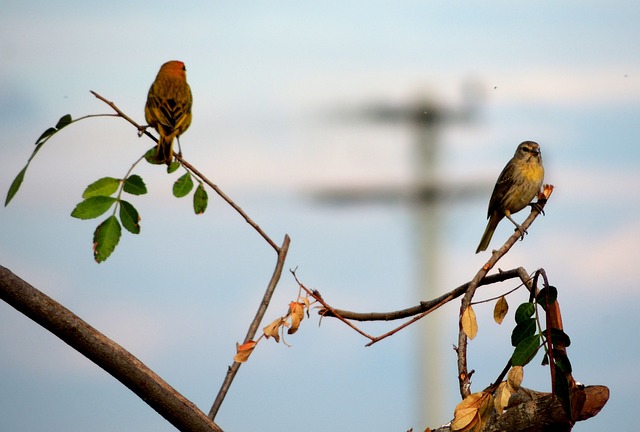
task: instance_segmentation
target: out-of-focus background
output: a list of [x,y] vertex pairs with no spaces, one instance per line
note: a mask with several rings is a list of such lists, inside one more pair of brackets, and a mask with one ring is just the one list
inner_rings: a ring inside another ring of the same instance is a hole
[[[575,431],[629,430],[640,380],[635,370],[640,351],[636,341],[638,290],[633,270],[639,255],[640,69],[640,9],[635,2],[437,2],[433,1],[217,2],[105,2],[4,0],[0,17],[0,121],[3,153],[0,186],[3,195],[31,153],[35,139],[62,116],[111,112],[88,92],[95,89],[141,123],[147,91],[160,65],[171,58],[185,61],[194,97],[194,122],[182,140],[184,156],[234,198],[279,244],[286,232],[293,238],[286,269],[297,267],[298,277],[337,307],[362,311],[389,311],[410,306],[467,282],[489,256],[473,254],[485,225],[486,207],[493,183],[519,142],[533,139],[541,144],[548,182],[557,187],[545,211],[499,267],[544,268],[559,293],[575,377],[583,383],[608,385],[612,398],[597,418],[577,425]],[[172,177],[159,167],[144,164],[135,169],[151,189],[148,195],[129,199],[141,212],[141,235],[124,234],[113,256],[99,266],[92,260],[92,233],[99,220],[81,222],[69,216],[86,185],[103,176],[124,176],[133,161],[152,144],[122,120],[103,118],[76,123],[50,140],[32,163],[20,192],[9,207],[0,210],[0,262],[123,345],[207,413],[272,273],[276,254],[242,219],[213,194],[206,214],[193,216],[190,200],[171,196]],[[336,321],[311,317],[285,346],[265,340],[242,368],[216,420],[226,430],[280,431],[286,428],[386,431],[437,426],[448,421],[458,400],[455,359],[458,301],[375,346]],[[169,431],[173,428],[117,381],[3,302],[0,308],[0,431]],[[475,392],[495,380],[510,353],[511,312],[501,327],[493,323],[492,303],[476,306],[481,332],[468,348]],[[442,188],[443,198],[416,207],[401,199],[422,176]],[[298,291],[294,279],[285,271],[265,320],[283,315]],[[524,386],[548,391],[548,376],[537,360],[526,368]],[[518,284],[511,282],[479,290],[477,298],[493,298]],[[513,232],[509,222],[500,225],[491,246],[496,248]],[[362,326],[375,335],[391,328],[389,323]],[[420,145],[435,152],[426,163],[420,162]],[[510,298],[512,309],[527,298],[522,291]]]

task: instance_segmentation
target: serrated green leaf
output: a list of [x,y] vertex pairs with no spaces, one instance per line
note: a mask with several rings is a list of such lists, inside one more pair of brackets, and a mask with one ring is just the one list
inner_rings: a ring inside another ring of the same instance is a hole
[[202,184],[199,184],[194,193],[193,199],[194,211],[197,214],[203,214],[207,208],[208,202],[208,195],[205,189]]
[[534,318],[529,318],[529,319],[522,321],[518,324],[516,326],[512,332],[511,339],[512,346],[516,347],[523,340],[535,334],[537,330],[537,326],[536,322]]
[[72,118],[70,114],[67,114],[60,118],[58,122],[55,127],[58,130],[60,130],[71,123],[72,123]]
[[160,161],[156,160],[157,151],[157,147],[152,147],[154,148],[149,149],[144,155],[145,160],[149,163],[155,165],[163,165],[165,161]]
[[136,208],[127,201],[121,200],[120,203],[120,209],[119,213],[121,222],[125,229],[134,234],[140,234],[140,223],[139,225],[140,218]]
[[193,182],[189,173],[186,173],[174,182],[173,189],[173,196],[180,198],[185,196],[192,190],[193,186]]
[[524,366],[532,360],[535,356],[540,346],[540,339],[539,334],[535,334],[531,336],[522,340],[516,347],[512,356],[511,361],[512,366]]
[[93,196],[82,201],[75,207],[71,214],[72,217],[83,219],[89,219],[98,217],[106,212],[116,201],[116,197],[100,196]]
[[134,174],[128,177],[125,181],[123,187],[124,191],[130,194],[135,195],[142,195],[147,193],[147,189],[146,185],[143,180],[140,176]]
[[42,133],[42,135],[36,140],[35,145],[41,144],[44,141],[57,132],[59,130],[53,127],[50,127]]
[[19,189],[24,179],[25,174],[28,166],[28,163],[18,174],[13,181],[7,193],[7,196],[5,200],[5,208],[13,198]]
[[515,320],[517,324],[533,316],[535,312],[535,304],[527,302],[519,305],[515,313]]
[[94,255],[95,261],[99,263],[104,261],[111,255],[118,243],[121,236],[121,227],[115,216],[113,215],[103,221],[96,229],[94,233],[93,243]]
[[167,168],[167,173],[171,174],[172,173],[179,169],[181,165],[179,162],[174,161],[173,160]]
[[81,196],[86,199],[95,196],[109,196],[116,192],[121,180],[111,177],[104,177],[87,186],[87,187]]

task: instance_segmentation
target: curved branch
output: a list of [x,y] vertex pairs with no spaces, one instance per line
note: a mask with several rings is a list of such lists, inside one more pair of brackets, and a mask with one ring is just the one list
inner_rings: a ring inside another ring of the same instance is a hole
[[[319,314],[324,316],[335,317],[333,311],[343,318],[361,321],[388,321],[407,318],[426,312],[431,312],[450,301],[457,298],[466,292],[472,282],[468,282],[432,300],[422,301],[418,305],[397,311],[385,312],[375,312],[365,313],[355,312],[333,308],[332,310],[324,309],[319,310]],[[526,271],[522,268],[518,268],[487,276],[480,281],[479,286],[500,282],[520,276],[521,271]]]
[[5,268],[0,265],[0,298],[22,313],[54,334],[122,383],[179,430],[194,430],[212,432],[221,432],[221,429],[192,403],[174,389],[133,355],[92,327],[59,303],[38,290]]
[[[180,162],[195,175],[209,186],[238,213],[244,218],[247,223],[255,229],[274,250],[278,253],[280,252],[279,248],[273,240],[261,229],[259,225],[252,220],[242,209],[215,184],[208,179],[194,167],[179,155],[175,154],[176,158]],[[140,133],[145,135],[157,143],[158,139],[145,130],[147,127],[140,125],[118,108],[113,102],[108,100],[96,92],[91,90],[90,92],[98,99],[110,106],[117,114],[137,128]]]

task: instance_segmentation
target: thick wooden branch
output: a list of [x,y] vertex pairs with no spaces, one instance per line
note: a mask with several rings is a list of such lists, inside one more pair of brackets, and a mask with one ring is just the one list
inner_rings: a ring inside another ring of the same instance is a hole
[[[560,401],[549,393],[542,393],[522,388],[519,392],[512,396],[511,400],[519,402],[506,409],[504,413],[500,415],[495,414],[486,424],[482,432],[564,432],[571,431],[576,421],[586,420],[597,415],[609,399],[609,390],[606,386],[595,385],[582,388],[574,388],[571,393],[572,402],[575,400],[580,402],[579,406],[575,406],[574,419],[569,419]],[[433,432],[451,432],[448,425],[433,430]]]
[[29,284],[4,267],[0,266],[0,298],[13,307],[54,334],[121,382],[179,430],[188,431],[221,432],[220,428],[192,403],[174,389],[133,355],[92,327],[66,308]]

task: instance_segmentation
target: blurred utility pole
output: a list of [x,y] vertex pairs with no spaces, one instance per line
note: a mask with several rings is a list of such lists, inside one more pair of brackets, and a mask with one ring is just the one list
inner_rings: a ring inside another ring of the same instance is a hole
[[[415,132],[413,179],[410,188],[382,189],[378,187],[333,189],[320,192],[317,196],[323,200],[334,203],[396,202],[400,200],[409,203],[414,210],[415,217],[416,279],[419,286],[419,300],[429,300],[443,293],[440,283],[440,258],[443,253],[440,240],[442,203],[448,200],[465,199],[485,191],[484,185],[470,184],[461,185],[441,176],[439,169],[439,139],[442,126],[470,123],[476,115],[479,98],[475,87],[464,89],[469,91],[462,108],[450,109],[428,98],[423,98],[403,106],[394,106],[383,104],[366,106],[358,116],[377,123],[391,123],[409,125]],[[416,407],[421,423],[415,426],[419,428],[450,420],[452,408],[443,406],[442,401],[446,401],[449,390],[441,383],[444,375],[443,358],[448,343],[441,340],[441,322],[437,313],[428,317],[419,325],[421,329],[419,347],[417,388],[419,395]]]

